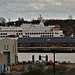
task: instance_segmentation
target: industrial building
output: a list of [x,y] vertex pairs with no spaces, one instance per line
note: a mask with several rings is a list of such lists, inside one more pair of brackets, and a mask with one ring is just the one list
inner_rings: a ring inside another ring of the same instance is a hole
[[17,52],[18,54],[17,47],[17,41],[14,39],[4,38],[6,39],[1,39],[0,42],[0,52],[3,52],[4,56],[4,64],[6,65],[10,64],[11,65],[17,63],[18,61]]

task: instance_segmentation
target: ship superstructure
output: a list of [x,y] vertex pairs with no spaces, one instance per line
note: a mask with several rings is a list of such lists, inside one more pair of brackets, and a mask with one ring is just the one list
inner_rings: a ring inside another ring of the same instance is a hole
[[23,24],[20,26],[0,26],[0,38],[9,37],[63,37],[64,35],[62,30],[60,30],[60,25],[54,25],[44,26],[43,19],[40,14],[40,22],[37,26],[37,24]]

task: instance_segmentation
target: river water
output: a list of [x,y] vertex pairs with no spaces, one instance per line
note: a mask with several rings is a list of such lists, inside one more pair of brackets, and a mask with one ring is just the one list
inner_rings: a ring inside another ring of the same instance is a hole
[[[39,55],[44,56],[48,55],[48,60],[53,60],[53,54],[51,53],[18,53],[18,60],[21,61],[26,61],[30,60],[31,62],[32,58],[32,55],[34,55],[35,61],[38,60],[39,60]],[[75,53],[56,53],[55,56],[56,56],[55,60],[58,61],[62,62],[63,61],[69,62],[68,61],[75,63]],[[42,60],[45,60],[45,58],[42,58]]]

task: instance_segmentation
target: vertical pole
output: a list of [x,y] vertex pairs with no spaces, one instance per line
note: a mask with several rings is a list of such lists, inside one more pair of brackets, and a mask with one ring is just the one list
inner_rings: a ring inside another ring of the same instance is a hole
[[32,55],[32,61],[34,64],[34,55]]
[[39,60],[41,60],[41,55],[39,55]]
[[54,75],[55,75],[55,52],[53,53],[54,59]]

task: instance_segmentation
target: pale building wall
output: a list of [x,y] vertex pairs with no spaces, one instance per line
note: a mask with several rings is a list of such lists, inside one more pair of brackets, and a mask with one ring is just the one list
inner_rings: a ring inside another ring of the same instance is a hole
[[18,53],[17,48],[17,41],[14,39],[5,38],[5,39],[0,40],[0,52],[10,52],[10,64],[15,64],[15,55],[17,55],[17,51]]

